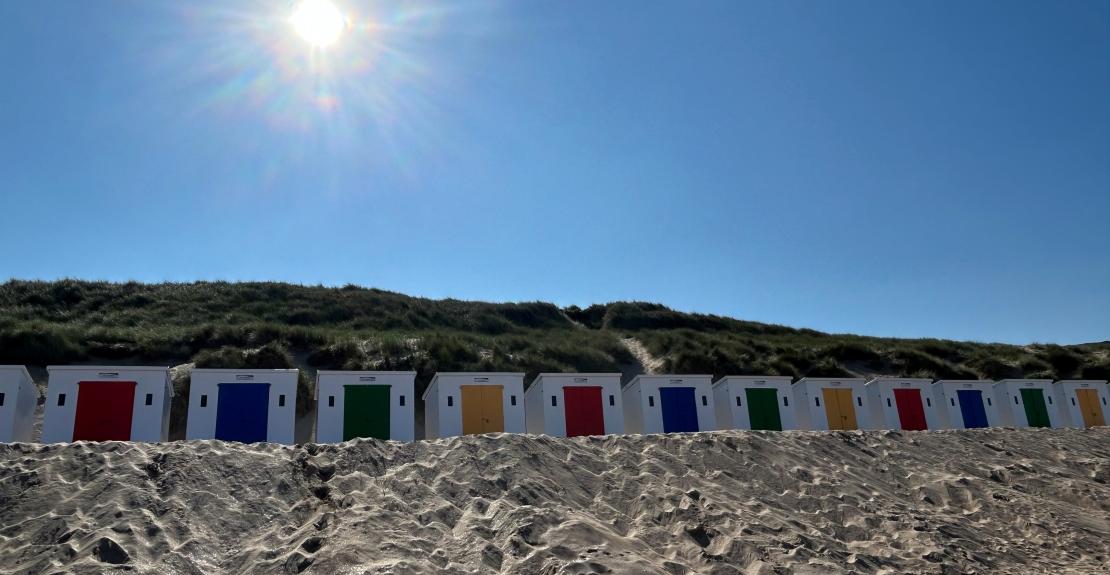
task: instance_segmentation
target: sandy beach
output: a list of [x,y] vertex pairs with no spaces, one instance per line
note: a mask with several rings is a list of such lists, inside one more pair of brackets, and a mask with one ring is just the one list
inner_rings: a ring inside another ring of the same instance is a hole
[[296,447],[195,442],[0,446],[0,573],[105,572],[156,573],[661,573],[1100,573],[1110,561],[1110,429],[1087,430],[994,430],[923,432],[723,432],[665,436],[620,436],[566,440],[524,435],[491,435],[409,443],[366,441]]

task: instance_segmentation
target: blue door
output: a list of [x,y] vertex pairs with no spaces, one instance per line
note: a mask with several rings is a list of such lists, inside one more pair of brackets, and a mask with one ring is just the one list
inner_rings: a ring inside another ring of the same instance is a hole
[[267,441],[267,432],[269,391],[270,385],[257,383],[241,384],[219,383],[215,439],[247,443]]
[[988,427],[988,423],[982,396],[982,392],[978,390],[958,390],[957,393],[964,424],[964,428],[983,428]]
[[681,432],[695,432],[699,431],[695,393],[695,389],[690,387],[669,387],[660,389],[660,396],[663,424],[664,433]]

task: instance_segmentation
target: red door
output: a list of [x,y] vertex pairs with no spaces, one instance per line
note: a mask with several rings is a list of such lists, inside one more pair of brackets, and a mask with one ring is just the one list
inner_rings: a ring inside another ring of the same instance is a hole
[[109,382],[83,381],[78,383],[76,413],[73,431],[73,441],[110,441],[114,440],[125,441],[130,440],[136,382],[114,381]]
[[566,437],[592,435],[601,435],[605,434],[602,400],[602,388],[598,386],[569,386],[563,388],[564,396],[566,428]]
[[927,430],[927,425],[921,398],[921,391],[917,389],[895,389],[894,392],[902,430]]

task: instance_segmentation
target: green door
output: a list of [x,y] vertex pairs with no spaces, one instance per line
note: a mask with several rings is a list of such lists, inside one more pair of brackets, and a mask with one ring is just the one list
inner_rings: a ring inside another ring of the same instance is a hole
[[777,391],[774,389],[746,388],[745,393],[748,406],[749,417],[752,430],[770,430],[781,431],[782,427],[778,405]]
[[346,385],[344,391],[344,404],[343,437],[344,441],[356,438],[376,438],[386,440],[390,439],[390,386],[380,385]]
[[1044,395],[1041,389],[1020,389],[1021,397],[1030,427],[1050,427],[1051,425],[1045,402]]

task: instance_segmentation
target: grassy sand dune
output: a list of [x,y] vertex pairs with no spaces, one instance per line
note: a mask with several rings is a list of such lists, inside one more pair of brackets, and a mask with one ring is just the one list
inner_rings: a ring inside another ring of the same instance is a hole
[[322,369],[414,369],[422,386],[437,371],[623,372],[649,358],[649,369],[667,373],[749,374],[804,376],[884,375],[976,379],[999,379],[1009,377],[1110,379],[1110,342],[1066,346],[1039,344],[1025,346],[926,339],[898,339],[827,333],[709,315],[678,312],[653,303],[623,302],[563,308],[544,302],[502,303],[426,299],[356,286],[334,288],[276,283],[199,282],[184,284],[107,283],[70,280],[51,282],[13,280],[0,284],[0,362],[35,366],[81,362],[181,364],[194,362],[200,367],[291,367],[296,363]]
[[520,435],[477,436],[406,444],[365,441],[296,447],[193,442],[150,444],[0,445],[0,573],[105,572],[118,569],[142,573],[679,573],[1097,573],[1110,564],[1110,429],[1086,430],[992,430],[925,432],[721,432],[684,435],[559,439]]
[[[544,302],[500,303],[428,299],[357,286],[335,288],[271,282],[117,283],[68,280],[51,282],[11,280],[0,284],[0,364],[28,365],[39,386],[45,386],[47,364],[125,365],[184,365],[229,368],[301,368],[303,373],[296,406],[301,417],[311,412],[315,369],[415,370],[418,396],[438,371],[525,371],[527,385],[540,372],[622,372],[627,380],[641,372],[845,377],[896,376],[956,379],[1046,378],[1110,379],[1110,342],[1063,346],[1051,344],[1013,345],[925,339],[904,339],[832,334],[711,315],[678,312],[654,303],[622,302],[563,308]],[[183,438],[189,378],[175,378],[176,395],[170,438]]]

